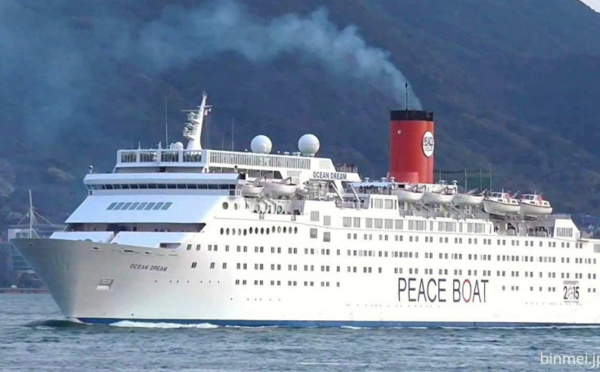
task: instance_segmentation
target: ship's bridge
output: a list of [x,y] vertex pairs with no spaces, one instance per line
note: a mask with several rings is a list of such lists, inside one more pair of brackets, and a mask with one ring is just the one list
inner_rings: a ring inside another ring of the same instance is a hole
[[300,184],[311,179],[347,179],[355,182],[360,180],[355,167],[345,165],[341,166],[341,172],[337,171],[331,159],[305,156],[300,153],[284,154],[271,154],[229,151],[202,149],[204,150],[170,149],[157,149],[118,150],[117,155],[117,163],[113,173],[234,173],[245,174],[249,180],[260,178],[275,179],[283,179],[290,178],[292,184]]

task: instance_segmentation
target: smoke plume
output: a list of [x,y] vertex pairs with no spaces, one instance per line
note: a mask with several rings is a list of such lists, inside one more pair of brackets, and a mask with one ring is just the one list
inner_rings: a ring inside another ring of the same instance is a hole
[[[221,1],[214,3],[210,3],[191,12],[185,12],[177,8],[167,9],[159,20],[150,23],[141,30],[139,42],[144,61],[152,61],[153,65],[160,70],[185,63],[193,59],[210,57],[223,52],[233,52],[238,53],[253,63],[261,63],[270,61],[284,54],[293,54],[319,63],[329,72],[340,75],[349,75],[365,81],[391,95],[404,107],[406,79],[402,72],[391,63],[388,53],[378,48],[368,46],[358,33],[356,27],[352,25],[340,30],[329,20],[325,8],[320,8],[304,17],[294,14],[287,14],[268,21],[252,17],[244,7],[233,1]],[[420,101],[411,93],[411,107],[420,107]]]
[[[404,107],[405,76],[390,60],[389,54],[384,50],[367,45],[354,25],[340,29],[331,22],[325,9],[320,8],[307,15],[288,14],[271,19],[256,17],[243,5],[231,0],[206,2],[191,10],[173,6],[166,6],[159,15],[145,21],[130,21],[117,12],[119,5],[109,6],[108,2],[55,0],[51,1],[1,0],[0,5],[0,79],[4,82],[0,86],[0,128],[4,131],[21,131],[29,140],[50,141],[60,128],[68,128],[74,125],[96,125],[86,111],[85,103],[98,98],[95,88],[99,76],[108,76],[115,73],[115,61],[137,66],[144,72],[159,74],[173,67],[182,67],[194,60],[216,57],[225,52],[237,53],[253,64],[267,63],[286,55],[291,55],[304,62],[318,64],[334,77],[352,77],[380,90],[396,100],[400,107]],[[420,108],[420,103],[411,91],[411,107]]]

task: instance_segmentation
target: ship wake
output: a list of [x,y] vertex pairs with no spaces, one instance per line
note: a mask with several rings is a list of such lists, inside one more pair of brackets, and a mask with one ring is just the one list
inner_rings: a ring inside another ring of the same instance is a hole
[[220,326],[208,323],[188,324],[183,324],[163,322],[154,322],[132,321],[118,321],[109,325],[114,327],[133,328],[145,328],[168,329],[190,328],[203,329],[208,329],[217,328]]

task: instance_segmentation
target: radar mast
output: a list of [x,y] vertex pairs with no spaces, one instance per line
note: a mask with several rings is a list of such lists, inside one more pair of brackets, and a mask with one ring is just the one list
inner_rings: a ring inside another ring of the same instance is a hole
[[183,133],[184,137],[188,139],[187,150],[202,150],[201,141],[201,134],[204,118],[211,110],[212,106],[206,104],[207,96],[206,92],[203,92],[201,105],[197,111],[188,111],[188,121],[185,125]]

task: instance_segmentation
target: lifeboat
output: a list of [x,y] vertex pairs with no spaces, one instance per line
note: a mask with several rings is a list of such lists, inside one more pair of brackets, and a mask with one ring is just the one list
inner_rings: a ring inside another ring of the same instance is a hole
[[419,201],[423,198],[424,192],[417,186],[410,188],[405,188],[395,189],[395,193],[397,196],[399,202],[415,203]]
[[475,190],[465,193],[457,193],[452,201],[456,206],[477,206],[482,203],[484,199],[484,195],[480,194],[475,194]]
[[517,199],[512,198],[510,194],[505,192],[491,192],[483,201],[483,206],[486,213],[498,215],[516,214],[520,212],[521,207]]
[[423,200],[424,204],[436,204],[440,205],[445,204],[450,204],[454,198],[456,193],[456,189],[449,186],[441,186],[436,189],[432,189],[424,191]]
[[263,186],[252,184],[247,184],[243,186],[241,191],[243,196],[246,197],[258,197],[262,194],[263,190]]
[[546,215],[552,213],[552,207],[548,201],[544,200],[541,195],[533,194],[525,194],[519,199],[520,210],[520,214],[525,215]]
[[269,194],[272,197],[288,197],[293,196],[297,189],[297,185],[291,183],[291,178],[288,178],[282,181],[276,181],[272,180],[272,181],[266,183],[265,188],[265,192]]
[[274,197],[288,197],[294,195],[297,188],[297,186],[293,184],[280,183],[276,182],[271,182],[266,185],[266,189],[265,191]]

